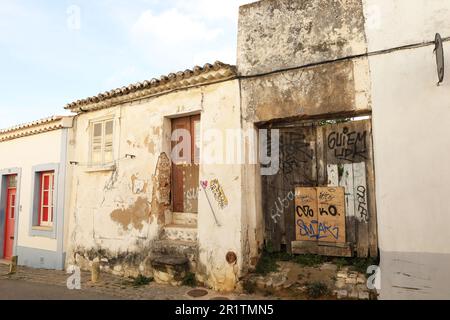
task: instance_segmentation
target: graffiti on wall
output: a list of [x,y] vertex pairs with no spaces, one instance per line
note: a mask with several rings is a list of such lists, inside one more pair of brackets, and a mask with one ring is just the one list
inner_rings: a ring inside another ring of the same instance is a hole
[[328,136],[327,142],[329,150],[333,152],[336,159],[341,160],[347,161],[351,161],[351,162],[356,160],[367,159],[367,148],[368,144],[367,141],[368,135],[367,131],[363,131],[359,132],[355,131],[351,131],[348,127],[344,127],[341,131],[335,131],[331,132]]
[[199,188],[193,188],[186,190],[184,193],[185,198],[189,200],[197,200],[198,198],[199,192]]
[[368,222],[369,218],[369,214],[367,200],[366,187],[364,186],[358,186],[356,195],[357,199],[357,211],[362,221]]
[[286,132],[281,135],[280,144],[280,150],[282,162],[281,165],[282,172],[285,174],[291,174],[303,164],[308,163],[314,158],[314,152],[309,142],[305,141],[307,137],[303,134],[299,132]]
[[220,184],[218,179],[213,179],[215,180],[210,181],[210,189],[212,192],[216,201],[221,209],[225,209],[228,205],[228,200],[221,185]]
[[297,188],[295,194],[295,201],[296,223],[296,236],[297,240],[302,241],[311,241],[318,240],[320,236],[318,228],[318,213],[317,192],[317,188]]
[[338,240],[340,235],[338,226],[327,225],[327,222],[322,223],[317,220],[312,220],[308,225],[301,219],[297,221],[297,226],[299,229],[300,236],[309,240],[319,240],[331,238]]
[[294,201],[295,197],[294,191],[293,193],[291,190],[285,198],[278,197],[277,201],[275,203],[275,208],[271,208],[271,219],[272,219],[276,225],[283,215],[285,211],[290,205],[291,202]]
[[367,181],[366,170],[366,165],[365,161],[360,163],[356,163],[340,165],[328,165],[327,171],[328,177],[328,183],[329,187],[344,187],[345,191],[346,209],[347,217],[355,217],[358,221],[367,223],[369,220],[369,210]]

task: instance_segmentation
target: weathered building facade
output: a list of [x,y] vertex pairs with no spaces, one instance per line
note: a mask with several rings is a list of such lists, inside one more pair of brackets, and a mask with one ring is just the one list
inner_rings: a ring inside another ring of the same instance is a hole
[[65,201],[70,195],[71,174],[67,161],[68,155],[68,147],[73,119],[72,117],[52,117],[0,131],[0,195],[0,259],[10,260],[14,256],[18,256],[18,265],[39,268],[64,270],[67,245],[68,215],[69,211]]
[[[241,7],[240,12],[238,49],[238,71],[241,76],[243,119],[261,128],[280,129],[280,169],[275,175],[263,177],[261,187],[264,200],[262,213],[265,221],[265,239],[279,251],[285,245],[288,251],[296,253],[317,253],[340,256],[377,257],[378,250],[374,177],[370,120],[336,123],[336,120],[349,120],[359,117],[370,117],[372,108],[369,66],[364,28],[363,4],[359,1],[262,1]],[[302,216],[301,212],[294,213],[302,208],[295,199],[296,188],[314,188],[318,187],[345,187],[345,212],[338,213],[342,218],[340,227],[336,221],[318,222],[315,211],[313,221],[295,218]]]
[[[1,189],[0,225],[3,256],[19,255],[19,264],[37,267],[55,268],[75,264],[89,270],[96,261],[102,270],[125,276],[141,274],[152,275],[159,282],[179,284],[188,271],[195,273],[197,280],[216,290],[231,291],[238,288],[240,278],[256,265],[264,245],[279,251],[350,257],[381,257],[381,298],[449,298],[449,280],[447,270],[450,265],[449,239],[445,230],[448,220],[448,147],[450,115],[448,81],[437,86],[434,34],[441,33],[445,57],[449,61],[450,5],[446,1],[404,0],[263,0],[240,7],[237,67],[217,63],[118,89],[69,104],[66,109],[76,113],[74,119],[60,117],[0,132],[0,153],[13,155],[0,160]],[[52,205],[41,200],[53,190],[54,221],[40,215]],[[6,218],[14,212],[20,214],[14,229],[1,227],[12,222]],[[37,146],[47,146],[47,152],[33,152]]]
[[381,299],[448,299],[450,295],[450,279],[448,271],[450,267],[450,240],[446,228],[449,222],[449,187],[447,182],[450,177],[448,166],[450,151],[448,147],[450,132],[450,85],[447,76],[439,86],[434,41],[436,32],[441,34],[443,41],[445,61],[450,61],[450,46],[448,40],[450,36],[450,3],[446,1],[392,1],[380,3],[372,1],[364,1],[366,16],[366,35],[368,43],[369,59],[371,77],[375,159],[377,184],[377,204],[378,208],[381,257]]
[[[405,0],[385,1],[357,0],[313,1],[264,0],[241,7],[239,28],[238,71],[241,76],[243,119],[262,127],[281,128],[280,171],[276,176],[263,178],[261,187],[264,200],[262,214],[265,221],[264,238],[281,250],[285,245],[289,251],[339,255],[377,256],[380,251],[381,298],[449,298],[448,255],[449,240],[444,229],[448,219],[446,178],[448,174],[446,163],[450,156],[444,146],[449,135],[448,82],[437,85],[435,34],[439,32],[444,42],[444,58],[448,61],[448,41],[450,26],[446,18],[450,10],[449,2],[443,1]],[[302,217],[302,201],[313,187],[341,187],[345,193],[346,222],[327,219],[318,191],[319,213],[313,220]],[[336,238],[331,244],[329,234],[345,226],[345,240]],[[423,176],[417,172],[418,168],[427,168]],[[300,186],[308,189],[293,191]]]
[[[71,199],[70,250],[68,261],[89,268],[93,261],[99,261],[103,270],[122,275],[152,274],[157,281],[177,284],[181,279],[167,279],[164,267],[183,268],[183,257],[187,257],[190,271],[196,273],[198,280],[218,290],[233,291],[247,263],[245,254],[247,205],[244,198],[246,167],[240,163],[228,162],[220,158],[227,130],[241,130],[239,83],[233,66],[217,63],[117,90],[68,105],[68,109],[77,113],[71,145],[74,157],[72,195]],[[180,163],[173,160],[175,144],[184,139],[190,140]],[[185,158],[192,149],[192,157]]]

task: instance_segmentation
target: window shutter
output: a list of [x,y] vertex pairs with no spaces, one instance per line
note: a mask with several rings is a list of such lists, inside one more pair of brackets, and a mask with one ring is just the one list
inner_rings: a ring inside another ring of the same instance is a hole
[[105,137],[104,142],[105,140],[104,149],[104,163],[109,163],[113,162],[113,121],[107,121],[105,124]]
[[46,172],[39,174],[41,175],[40,194],[39,226],[47,227],[51,227],[53,224],[53,208],[54,186],[54,172]]
[[98,164],[102,162],[102,138],[103,128],[102,123],[95,123],[93,126],[92,148],[91,160],[93,164]]

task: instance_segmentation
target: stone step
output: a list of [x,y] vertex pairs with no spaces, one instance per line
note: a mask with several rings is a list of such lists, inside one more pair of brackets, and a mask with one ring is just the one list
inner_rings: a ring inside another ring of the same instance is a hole
[[152,250],[152,255],[156,257],[165,255],[180,256],[186,257],[189,261],[189,265],[191,272],[195,272],[196,270],[198,258],[198,243],[190,241],[168,240],[159,240],[154,243]]
[[162,240],[175,240],[184,241],[197,242],[198,232],[198,228],[184,225],[171,224],[173,225],[168,225],[164,227],[164,231],[163,233]]
[[198,250],[198,246],[196,242],[189,241],[171,240],[160,240],[155,242],[154,243],[152,252],[158,254],[167,254],[180,255],[193,254],[197,254]]
[[155,256],[152,260],[153,273],[155,281],[160,284],[169,284],[173,286],[180,286],[189,271],[189,261],[186,257],[182,256],[174,255],[163,255],[159,256]]
[[178,225],[184,225],[193,227],[197,227],[198,219],[198,214],[188,213],[184,213],[174,212],[173,214],[172,223]]

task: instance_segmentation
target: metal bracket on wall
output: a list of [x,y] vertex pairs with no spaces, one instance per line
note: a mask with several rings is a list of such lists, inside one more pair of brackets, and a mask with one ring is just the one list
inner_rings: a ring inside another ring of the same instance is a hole
[[206,189],[203,185],[202,188],[203,189],[208,202],[212,212],[217,226],[221,227],[221,225],[218,220],[217,218],[214,210],[208,195],[206,191]]

